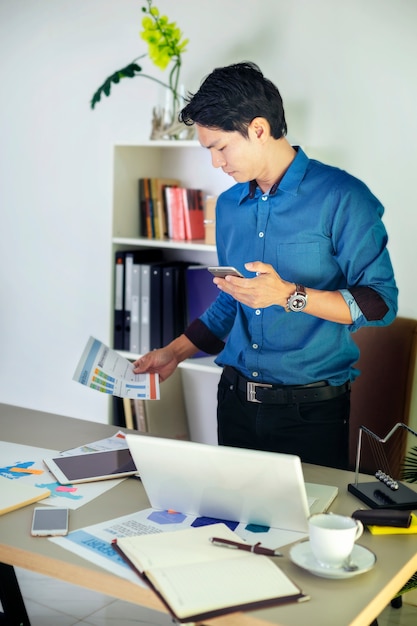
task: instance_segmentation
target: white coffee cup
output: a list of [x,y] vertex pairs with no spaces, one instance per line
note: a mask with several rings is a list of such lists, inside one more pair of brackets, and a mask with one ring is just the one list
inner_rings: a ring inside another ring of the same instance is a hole
[[309,519],[309,535],[311,551],[317,562],[322,566],[328,568],[337,568],[342,566],[352,552],[355,541],[363,534],[363,523],[350,517],[328,513],[314,514]]

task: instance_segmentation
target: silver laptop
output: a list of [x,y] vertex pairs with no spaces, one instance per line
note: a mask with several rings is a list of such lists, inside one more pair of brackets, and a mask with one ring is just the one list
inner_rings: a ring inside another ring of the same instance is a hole
[[311,496],[304,481],[300,457],[293,455],[198,443],[140,435],[126,434],[126,440],[152,508],[163,510],[173,510],[187,514],[262,525],[288,530],[304,532],[308,531],[307,518],[312,513],[326,510],[337,494],[337,487],[311,484]]

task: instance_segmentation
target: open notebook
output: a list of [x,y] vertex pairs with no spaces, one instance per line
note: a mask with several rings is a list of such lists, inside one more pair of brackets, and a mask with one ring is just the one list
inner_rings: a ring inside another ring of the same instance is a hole
[[164,510],[170,509],[187,514],[248,523],[307,533],[309,514],[327,510],[338,493],[337,487],[305,483],[300,458],[292,455],[205,444],[140,435],[126,434],[127,442],[152,508]]

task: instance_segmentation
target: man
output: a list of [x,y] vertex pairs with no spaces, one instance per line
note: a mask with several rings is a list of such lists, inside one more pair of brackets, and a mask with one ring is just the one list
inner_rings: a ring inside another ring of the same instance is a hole
[[218,356],[216,362],[224,368],[218,390],[218,439],[220,444],[297,454],[305,462],[344,468],[348,466],[348,444],[350,383],[359,374],[353,367],[359,355],[350,333],[365,325],[387,325],[395,318],[397,307],[397,290],[390,260],[386,247],[387,235],[381,220],[383,207],[364,184],[345,172],[309,159],[301,148],[293,148],[285,137],[287,130],[282,100],[278,90],[253,63],[242,63],[213,70],[180,113],[180,119],[187,125],[195,124],[200,144],[210,151],[213,165],[233,177],[237,184],[219,196],[216,211],[216,241],[219,264],[236,266],[246,277],[213,278],[220,292],[214,304],[179,337],[167,346],[145,355],[134,363],[136,372],[156,371],[164,381],[179,363],[201,349]]

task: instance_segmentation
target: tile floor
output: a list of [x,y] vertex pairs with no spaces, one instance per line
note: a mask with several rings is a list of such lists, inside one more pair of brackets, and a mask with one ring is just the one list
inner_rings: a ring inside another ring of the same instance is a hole
[[45,577],[20,568],[15,568],[16,573],[24,600],[31,626],[173,626],[173,621],[169,616],[125,602],[117,600],[111,597],[54,579]]
[[[16,568],[16,573],[24,599],[31,626],[173,626],[173,622],[168,616],[124,602],[114,599],[108,596],[86,590],[82,588],[36,574],[20,568]],[[378,626],[415,626],[417,622],[417,607],[404,603],[400,610],[387,607],[378,619]],[[51,598],[55,599],[51,607]]]

